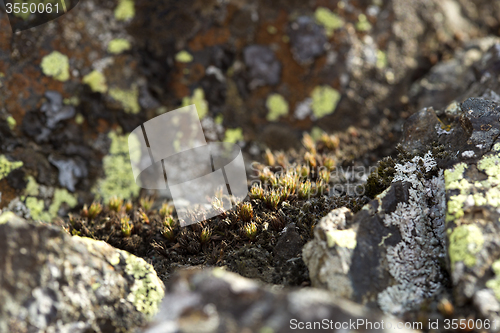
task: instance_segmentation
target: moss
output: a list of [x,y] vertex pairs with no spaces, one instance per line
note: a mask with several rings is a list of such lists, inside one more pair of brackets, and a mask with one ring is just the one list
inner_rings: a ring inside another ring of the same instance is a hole
[[164,295],[164,289],[152,266],[142,259],[134,256],[124,251],[120,251],[126,258],[126,265],[125,272],[129,275],[134,277],[134,283],[127,298],[136,308],[140,312],[141,312],[151,319],[158,311],[159,305]]
[[198,115],[200,120],[204,118],[208,113],[208,103],[205,99],[205,97],[204,92],[202,88],[198,88],[193,91],[193,95],[190,97],[184,97],[182,103],[182,107],[194,104],[196,107]]
[[269,121],[274,121],[278,120],[282,116],[288,115],[289,110],[289,106],[284,97],[279,94],[270,94],[267,99],[266,104],[268,111],[266,118]]
[[66,203],[70,208],[74,208],[77,204],[78,202],[75,196],[71,194],[65,189],[56,189],[52,201],[52,203],[49,208],[49,213],[53,219],[54,218],[57,217],[58,211],[62,203]]
[[109,89],[109,94],[112,98],[121,103],[126,113],[130,113],[135,114],[139,113],[140,107],[138,101],[138,97],[139,93],[137,87],[133,86],[131,90],[122,90],[118,88],[113,88]]
[[476,256],[482,249],[484,242],[484,238],[481,231],[478,226],[471,224],[473,225],[462,225],[455,228],[449,237],[449,253],[452,269],[453,271],[455,262],[463,262],[468,267],[473,267],[476,263]]
[[10,162],[4,155],[0,155],[0,180],[7,176],[10,172],[23,166],[23,162],[21,161]]
[[69,78],[69,61],[67,56],[57,51],[53,51],[42,59],[41,64],[42,71],[45,75],[50,76],[57,80],[62,81],[67,81]]
[[114,15],[117,21],[125,21],[131,19],[135,16],[135,12],[134,1],[132,0],[119,0],[119,2],[116,8],[115,7]]
[[323,7],[318,7],[315,12],[315,18],[318,24],[324,26],[327,36],[332,36],[334,31],[335,30],[342,27],[344,24],[344,22],[341,17],[340,17],[331,11],[327,8]]
[[379,162],[376,170],[373,171],[369,176],[365,185],[366,195],[371,198],[374,198],[388,188],[392,182],[395,172],[395,161],[390,157],[386,157]]
[[326,232],[327,243],[330,248],[336,245],[347,248],[351,249],[355,248],[357,243],[356,240],[356,232],[351,229],[347,230],[334,230]]
[[371,25],[367,19],[366,15],[362,14],[361,13],[358,17],[358,21],[356,24],[356,29],[359,31],[366,31],[370,30],[372,26]]
[[244,140],[243,133],[241,128],[236,128],[232,129],[227,129],[225,133],[224,143],[225,142],[237,143],[238,141],[242,141]]
[[15,119],[11,116],[8,116],[6,120],[8,125],[11,130],[13,130],[15,128],[16,124],[17,124]]
[[[130,141],[134,145],[134,137],[137,142],[137,138],[133,136],[120,135],[115,132],[110,132],[108,136],[111,140],[111,147],[108,155],[103,158],[103,162],[104,178],[99,180],[96,187],[92,191],[98,198],[102,198],[106,203],[111,198],[115,196],[122,199],[128,199],[138,195],[140,188],[135,182],[130,161],[128,147]],[[136,159],[136,156],[132,156],[131,159]]]
[[90,73],[83,77],[83,78],[82,82],[86,84],[90,87],[93,92],[97,92],[104,93],[107,91],[108,87],[106,83],[106,79],[105,76],[100,72],[95,70]]
[[117,38],[119,39],[112,39],[108,45],[107,51],[112,54],[119,54],[123,52],[131,49],[131,45],[129,41],[125,39]]
[[45,208],[43,200],[35,198],[36,197],[27,197],[25,202],[26,206],[30,211],[31,216],[34,220],[38,220],[42,221],[49,222],[51,221],[51,217],[49,213],[45,210]]
[[189,53],[187,51],[183,50],[183,51],[178,52],[175,57],[175,60],[182,63],[189,63],[193,61],[193,56]]
[[329,86],[317,86],[312,92],[311,96],[312,98],[312,103],[311,107],[314,115],[319,119],[329,114],[333,113],[341,97],[340,93],[336,90]]

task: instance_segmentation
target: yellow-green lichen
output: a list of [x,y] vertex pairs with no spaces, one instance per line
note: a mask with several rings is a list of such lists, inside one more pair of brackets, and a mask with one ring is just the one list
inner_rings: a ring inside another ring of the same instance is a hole
[[454,168],[450,169],[444,171],[445,183],[445,187],[447,190],[452,189],[456,189],[460,188],[460,184],[459,183],[463,178],[463,174],[466,169],[467,169],[467,165],[464,163],[459,163],[454,166]]
[[194,104],[196,107],[197,112],[199,117],[199,119],[203,119],[208,113],[208,103],[205,99],[205,97],[204,92],[202,88],[197,88],[193,91],[193,95],[190,97],[184,97],[182,103],[182,107],[188,106]]
[[46,75],[52,77],[57,80],[61,81],[65,81],[69,79],[70,75],[69,74],[69,60],[67,56],[57,51],[53,51],[42,59],[41,64],[42,72]]
[[63,104],[66,105],[78,106],[80,103],[80,99],[76,96],[71,96],[73,97],[65,98],[63,100]]
[[119,0],[119,2],[116,8],[115,7],[114,15],[117,21],[125,21],[131,19],[135,16],[135,12],[134,1],[132,0]]
[[227,129],[225,133],[224,143],[225,142],[236,143],[244,140],[243,133],[241,128],[235,128],[233,129]]
[[478,169],[483,171],[489,176],[488,181],[493,184],[500,185],[500,154],[492,154],[494,155],[483,156],[478,163]]
[[284,97],[279,94],[274,93],[269,95],[266,101],[266,106],[268,110],[268,113],[266,117],[267,121],[274,121],[278,120],[282,116],[288,115],[289,110],[289,106]]
[[355,248],[357,243],[356,240],[356,232],[351,229],[346,230],[334,230],[326,232],[327,243],[330,248],[336,245],[342,247],[353,249]]
[[376,63],[376,67],[380,69],[387,67],[388,62],[386,53],[381,50],[377,50],[376,58],[377,57]]
[[131,288],[130,293],[126,299],[133,304],[138,311],[144,313],[148,318],[152,318],[157,313],[159,305],[164,295],[164,288],[155,271],[152,266],[142,259],[134,256],[124,251],[120,252],[126,256],[126,265],[125,272],[134,278],[134,283]]
[[16,215],[12,212],[8,211],[1,214],[0,215],[0,225],[3,224],[7,223],[7,222],[16,217]]
[[313,140],[318,141],[322,136],[325,132],[325,131],[320,128],[316,126],[314,127],[313,127],[310,134],[313,139]]
[[93,92],[97,92],[104,93],[107,91],[108,87],[106,83],[106,79],[105,76],[100,72],[95,70],[83,77],[82,82],[86,84],[90,87]]
[[0,180],[7,176],[10,172],[23,166],[23,162],[22,161],[18,161],[12,162],[8,160],[5,156],[6,155],[0,155]]
[[223,116],[222,114],[218,114],[215,118],[214,121],[216,124],[221,125],[222,125],[223,121]]
[[371,25],[367,19],[366,15],[362,14],[361,13],[358,17],[358,21],[356,24],[356,29],[359,31],[367,31],[371,29]]
[[189,53],[187,51],[183,50],[183,51],[178,52],[175,57],[175,60],[182,63],[188,63],[193,61],[193,56]]
[[30,175],[26,177],[27,185],[24,191],[24,194],[30,196],[38,196],[39,194],[39,186],[34,177]]
[[112,54],[119,54],[123,52],[131,49],[131,44],[128,40],[120,38],[118,38],[110,41],[108,45],[108,52]]
[[78,202],[76,197],[68,192],[66,189],[56,189],[53,196],[52,203],[49,208],[49,213],[53,219],[54,218],[57,217],[58,211],[60,207],[63,203],[66,203],[70,208],[74,208],[77,204]]
[[323,117],[334,112],[336,108],[341,96],[339,92],[331,87],[326,85],[324,86],[318,86],[311,92],[312,103],[311,107],[314,115],[318,119]]
[[268,33],[273,35],[277,33],[277,28],[271,25],[268,25],[266,29]]
[[124,90],[117,88],[111,88],[108,93],[112,98],[121,103],[126,113],[130,113],[135,114],[139,113],[140,107],[138,102],[138,98],[139,94],[137,86],[133,86],[131,90]]
[[460,195],[451,196],[448,201],[447,206],[446,222],[448,222],[456,220],[464,216],[464,212],[463,207],[464,204],[467,199],[467,196],[463,194],[458,194]]
[[449,250],[448,250],[452,268],[453,270],[455,262],[463,262],[468,267],[473,267],[476,263],[476,256],[482,249],[484,242],[484,238],[480,229],[477,225],[471,224],[469,225],[462,225],[455,228],[449,237]]
[[500,260],[496,260],[492,265],[491,267],[493,271],[495,274],[495,278],[491,279],[486,282],[486,287],[492,289],[494,293],[496,298],[500,301]]
[[8,116],[6,120],[8,125],[11,130],[13,130],[15,127],[17,123],[15,119],[11,116]]
[[32,218],[32,219],[42,221],[49,222],[51,221],[51,217],[49,213],[45,210],[45,206],[43,200],[35,198],[30,196],[31,197],[27,197],[25,203],[26,207],[30,210],[30,214]]
[[111,197],[116,196],[123,199],[128,199],[137,196],[140,189],[135,181],[129,156],[129,139],[133,144],[134,138],[137,140],[133,135],[130,139],[127,135],[120,135],[115,132],[110,132],[108,136],[111,140],[111,147],[108,155],[103,158],[103,164],[104,178],[99,180],[96,187],[92,191],[97,198],[101,198],[107,203]]
[[83,124],[83,123],[85,119],[81,113],[77,113],[75,117],[75,120],[76,124],[80,125]]
[[500,142],[499,142],[495,144],[494,145],[492,149],[493,151],[500,152]]
[[345,24],[341,17],[337,15],[327,8],[323,7],[318,7],[315,12],[315,18],[318,24],[324,26],[327,36],[332,36],[334,31],[335,30],[342,27]]

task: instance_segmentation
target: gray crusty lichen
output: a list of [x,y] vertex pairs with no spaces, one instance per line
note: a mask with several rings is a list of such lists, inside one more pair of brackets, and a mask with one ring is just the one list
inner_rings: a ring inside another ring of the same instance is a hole
[[427,174],[436,169],[436,162],[429,151],[423,158],[418,156],[403,164],[395,164],[396,174],[392,183],[401,181],[410,184],[408,191],[409,197],[407,202],[398,202],[395,211],[385,216],[384,223],[387,227],[395,226],[399,229],[401,236],[401,241],[394,246],[388,246],[386,256],[389,271],[397,283],[378,294],[378,304],[383,311],[394,314],[400,314],[413,309],[422,303],[425,298],[431,297],[441,290],[443,276],[440,263],[445,256],[444,242],[445,236],[444,227],[446,207],[443,172],[439,171],[436,175],[428,179],[419,171],[423,168]]

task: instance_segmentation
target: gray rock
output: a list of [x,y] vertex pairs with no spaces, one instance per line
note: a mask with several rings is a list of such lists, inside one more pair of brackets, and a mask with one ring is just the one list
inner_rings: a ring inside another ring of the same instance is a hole
[[307,64],[312,62],[317,57],[324,53],[327,40],[325,33],[324,28],[315,23],[314,20],[306,16],[302,16],[295,19],[297,20],[290,25],[290,40],[294,57],[300,64]]
[[124,251],[118,250],[103,242],[76,236],[72,237],[58,227],[41,224],[32,224],[5,214],[0,217],[0,297],[2,303],[0,310],[0,332],[138,332],[138,328],[145,325],[148,319],[155,314],[164,292],[162,283],[157,277],[152,267],[143,260]]
[[[280,290],[262,285],[233,273],[228,272],[220,268],[206,270],[191,269],[179,272],[170,281],[167,287],[167,293],[154,323],[145,333],[195,332],[199,333],[212,332],[289,332],[308,328],[312,331],[320,331],[321,326],[325,331],[336,332],[354,331],[367,332],[390,331],[389,326],[395,330],[397,319],[386,317],[376,311],[369,310],[352,302],[338,298],[328,292],[312,288],[305,288],[298,290]],[[374,324],[383,322],[384,329],[375,329]],[[372,327],[365,323],[372,322]],[[397,332],[405,332],[404,328]],[[359,326],[354,325],[359,322]]]
[[85,165],[81,159],[76,159],[58,158],[51,155],[48,159],[51,163],[59,169],[59,174],[58,179],[61,186],[65,187],[72,192],[74,192],[76,184],[78,180],[88,176],[88,171]]
[[243,54],[245,65],[248,67],[250,79],[250,88],[255,88],[264,85],[275,85],[279,83],[281,71],[281,63],[276,58],[273,51],[268,47],[260,45],[252,45],[244,48]]

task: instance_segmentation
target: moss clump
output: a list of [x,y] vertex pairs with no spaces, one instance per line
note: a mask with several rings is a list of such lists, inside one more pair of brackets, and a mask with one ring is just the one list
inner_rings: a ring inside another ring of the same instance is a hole
[[109,89],[109,94],[112,98],[121,103],[123,107],[125,112],[128,113],[136,114],[140,112],[140,107],[138,101],[138,96],[139,94],[138,89],[135,85],[131,90],[124,90],[117,88],[113,88]]
[[184,97],[182,103],[182,107],[194,104],[196,107],[197,112],[200,120],[204,118],[208,113],[208,103],[205,99],[205,97],[204,92],[202,88],[198,88],[193,91],[193,95],[190,97]]
[[95,70],[90,73],[83,77],[83,78],[82,82],[86,84],[90,87],[93,92],[105,93],[107,91],[108,87],[106,83],[106,79],[105,76],[100,72]]
[[449,253],[452,269],[453,271],[455,262],[463,262],[468,267],[473,267],[476,263],[476,256],[482,249],[484,242],[483,234],[478,226],[472,224],[470,225],[462,225],[455,228],[449,237]]
[[243,133],[241,128],[235,128],[233,129],[227,129],[225,133],[224,143],[225,142],[236,143],[239,141],[240,141],[244,140]]
[[341,96],[338,91],[329,86],[317,86],[312,92],[311,96],[312,98],[312,104],[311,106],[314,116],[319,119],[334,112],[339,101]]
[[331,11],[327,8],[323,7],[318,7],[315,12],[315,18],[318,24],[324,26],[327,36],[332,36],[334,31],[335,30],[342,27],[344,25],[344,21],[337,15]]
[[8,160],[5,156],[6,155],[0,155],[0,180],[7,176],[10,172],[23,166],[23,162],[21,161],[12,162]]
[[390,157],[386,157],[379,162],[377,169],[370,174],[367,180],[365,190],[366,188],[366,195],[373,199],[376,196],[381,193],[391,185],[393,178],[395,174],[395,161]]
[[288,115],[289,109],[288,104],[282,95],[278,94],[272,94],[267,97],[266,106],[268,110],[268,113],[266,117],[267,121],[274,121],[278,120],[282,116]]
[[57,80],[62,81],[67,81],[69,78],[69,60],[67,56],[57,51],[53,51],[42,59],[41,64],[42,71],[45,75],[50,76]]
[[114,15],[117,21],[125,21],[131,19],[135,16],[135,12],[134,1],[132,0],[119,0],[119,2],[116,8],[115,7]]
[[138,158],[134,156],[129,157],[129,148],[128,150],[129,140],[132,146],[137,139],[133,136],[120,135],[115,132],[110,132],[108,136],[111,140],[111,145],[109,154],[103,158],[103,168],[105,175],[103,179],[99,180],[93,191],[97,198],[102,198],[107,202],[113,197],[117,197],[122,199],[126,199],[137,196],[140,189],[135,182],[130,161],[130,159]]
[[193,61],[193,56],[189,53],[187,51],[183,50],[183,51],[178,52],[175,57],[175,60],[182,63],[189,63]]
[[131,45],[129,41],[125,39],[117,38],[119,39],[112,39],[108,45],[108,52],[112,54],[119,54],[123,52],[131,49]]

